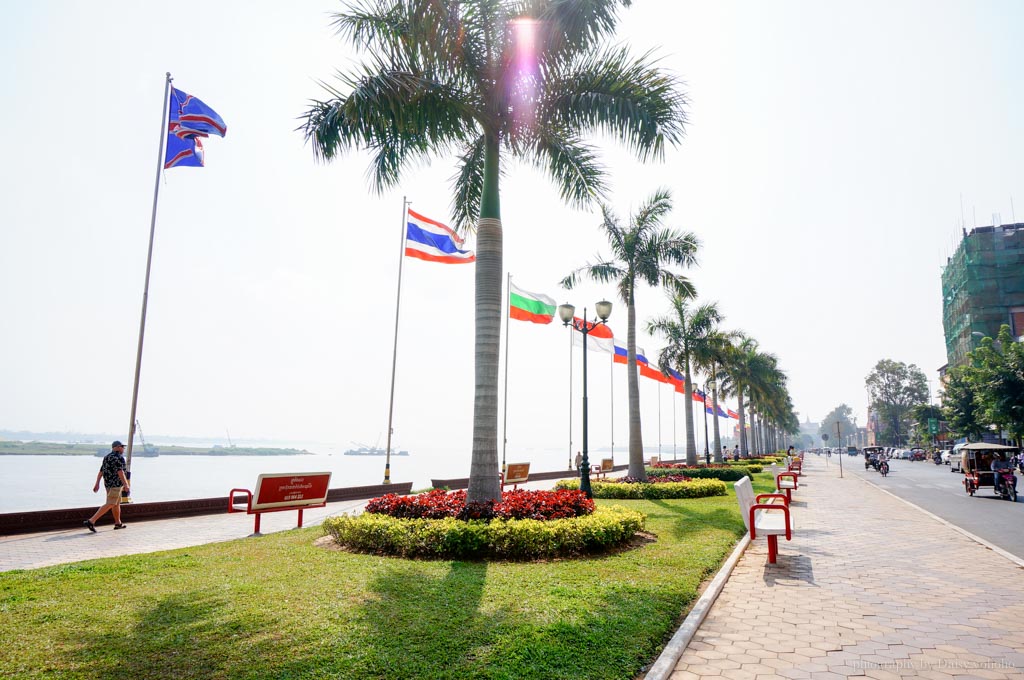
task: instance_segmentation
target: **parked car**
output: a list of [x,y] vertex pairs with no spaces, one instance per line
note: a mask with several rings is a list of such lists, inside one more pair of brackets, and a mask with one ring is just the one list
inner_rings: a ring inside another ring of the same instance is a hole
[[951,449],[942,452],[943,461],[950,465],[950,472],[962,472],[962,449],[965,444],[957,444]]

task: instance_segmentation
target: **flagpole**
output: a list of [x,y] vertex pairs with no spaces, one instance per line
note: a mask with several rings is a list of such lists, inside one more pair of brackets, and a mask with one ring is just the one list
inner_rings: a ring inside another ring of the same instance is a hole
[[658,449],[659,461],[662,455],[662,427],[661,423],[662,413],[661,403],[660,384],[659,382],[656,386],[658,397]]
[[614,465],[614,364],[615,350],[614,337],[613,335],[612,346],[612,351],[610,357],[610,389],[611,431],[611,456]]
[[676,460],[677,456],[677,446],[676,423],[675,394],[677,393],[675,389],[673,389],[672,396],[672,408],[673,436],[673,460]]
[[506,350],[505,355],[504,398],[503,405],[504,410],[502,432],[503,432],[502,455],[502,480],[506,471],[507,423],[507,410],[508,398],[507,394],[508,378],[509,352],[510,335],[509,330],[510,308],[510,292],[511,273],[507,271],[506,300],[506,325],[505,346]]
[[[130,479],[139,386],[142,360],[151,268],[160,181],[164,163],[164,148],[167,132],[168,97],[172,78],[170,72],[165,73],[165,90],[163,94],[160,122],[160,137],[158,145],[158,159],[155,179],[145,278],[134,376],[128,435],[126,463],[126,477]],[[130,503],[130,491],[121,493]]]
[[407,197],[403,196],[402,218],[401,222],[398,276],[396,299],[395,330],[394,334],[392,368],[390,388],[385,470],[383,484],[390,484],[390,459],[393,428],[393,407],[397,356],[397,352],[402,274],[407,226],[407,208],[408,204]]
[[573,470],[573,457],[572,450],[573,446],[572,439],[572,360],[573,351],[572,353],[573,343],[572,331],[570,328],[569,339],[569,390],[568,413],[568,422],[569,426],[568,430],[569,460],[569,470]]

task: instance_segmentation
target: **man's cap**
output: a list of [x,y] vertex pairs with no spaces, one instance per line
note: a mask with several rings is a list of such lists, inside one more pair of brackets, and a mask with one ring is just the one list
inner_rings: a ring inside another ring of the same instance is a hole
[[112,443],[111,448],[122,447],[124,446],[124,444],[118,440],[116,440]]

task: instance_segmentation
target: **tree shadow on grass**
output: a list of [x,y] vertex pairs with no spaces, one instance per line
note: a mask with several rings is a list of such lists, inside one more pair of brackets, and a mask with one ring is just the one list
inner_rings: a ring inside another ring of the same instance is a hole
[[[106,680],[132,680],[228,677],[241,670],[236,648],[237,635],[261,634],[271,628],[266,622],[234,620],[224,617],[229,604],[220,596],[200,591],[190,591],[163,598],[150,608],[125,617],[123,628],[114,633],[106,632],[76,640],[81,647],[81,662],[75,665],[85,673],[74,677],[94,677]],[[110,611],[116,615],[118,606],[116,585],[111,585]],[[261,657],[260,643],[252,644],[249,659],[256,660]]]
[[666,516],[676,515],[673,525],[673,535],[677,538],[683,540],[695,533],[703,532],[710,528],[718,529],[731,532],[738,537],[744,533],[745,527],[742,520],[737,513],[721,507],[712,510],[681,504],[674,504],[661,500],[652,500],[651,503],[661,509]]
[[361,659],[354,677],[395,678],[453,678],[470,677],[480,658],[488,653],[488,647],[504,617],[500,610],[486,615],[480,610],[489,567],[485,562],[452,562],[441,578],[430,578],[424,569],[414,566],[388,565],[369,583],[370,599],[361,605],[356,628],[372,652]]

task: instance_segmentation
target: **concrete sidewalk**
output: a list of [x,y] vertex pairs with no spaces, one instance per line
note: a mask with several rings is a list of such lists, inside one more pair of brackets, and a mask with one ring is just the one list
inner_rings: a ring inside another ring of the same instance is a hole
[[779,540],[778,564],[768,565],[766,542],[758,538],[742,556],[719,597],[671,672],[672,680],[711,677],[760,680],[772,678],[811,678],[818,680],[856,676],[876,678],[1024,678],[1024,576],[1018,564],[854,476],[839,477],[839,468],[809,455],[793,505],[796,530],[792,541]]

